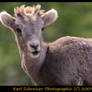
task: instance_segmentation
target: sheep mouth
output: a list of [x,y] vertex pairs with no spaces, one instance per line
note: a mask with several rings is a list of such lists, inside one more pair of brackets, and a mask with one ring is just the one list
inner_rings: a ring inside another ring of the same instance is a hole
[[35,56],[39,54],[41,52],[39,51],[35,51],[31,53]]

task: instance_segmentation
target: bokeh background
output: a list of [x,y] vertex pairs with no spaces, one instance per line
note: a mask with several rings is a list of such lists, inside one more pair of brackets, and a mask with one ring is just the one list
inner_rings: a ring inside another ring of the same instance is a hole
[[[43,32],[44,38],[46,42],[51,42],[61,37],[69,35],[67,36],[75,36],[79,37],[92,38],[92,2],[66,2],[68,3],[62,2],[4,2],[6,3],[0,2],[0,12],[3,11],[7,11],[9,13],[13,16],[14,16],[14,12],[13,11],[14,7],[15,7],[19,6],[23,4],[27,5],[31,5],[32,6],[37,4],[41,4],[43,9],[47,11],[53,8],[57,10],[59,17],[56,22],[45,28],[45,31]],[[0,85],[34,85],[31,81],[31,80],[25,73],[22,69],[21,66],[20,62],[21,62],[17,47],[13,33],[7,28],[5,28],[0,22]]]

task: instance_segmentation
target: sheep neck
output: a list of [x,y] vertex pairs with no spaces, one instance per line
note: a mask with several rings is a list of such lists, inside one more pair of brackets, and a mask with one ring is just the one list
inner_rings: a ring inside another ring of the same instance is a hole
[[33,76],[33,78],[37,77],[38,74],[43,63],[46,56],[46,54],[48,46],[47,44],[43,42],[41,48],[40,56],[37,58],[33,58],[28,54],[27,53],[27,52],[22,53],[22,61],[21,62],[25,72],[29,75],[28,76],[32,78]]

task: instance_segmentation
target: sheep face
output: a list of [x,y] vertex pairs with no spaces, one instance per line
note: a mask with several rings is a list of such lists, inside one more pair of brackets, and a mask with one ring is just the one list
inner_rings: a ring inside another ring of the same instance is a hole
[[11,15],[6,12],[5,11],[0,13],[0,19],[1,23],[5,25],[5,26],[10,28],[10,30],[11,28],[16,38],[17,44],[18,44],[18,48],[21,49],[22,52],[27,52],[31,57],[35,58],[39,57],[41,48],[42,36],[42,29],[46,26],[54,22],[57,18],[57,14],[56,10],[53,9],[48,11],[48,12],[45,13],[40,10],[40,5],[38,5],[34,7],[29,7],[21,6],[19,9],[18,6],[15,10],[14,8],[15,16],[17,17],[12,17]]

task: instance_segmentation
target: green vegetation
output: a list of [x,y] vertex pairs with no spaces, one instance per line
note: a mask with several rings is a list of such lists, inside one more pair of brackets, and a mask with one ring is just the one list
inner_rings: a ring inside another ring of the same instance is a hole
[[[51,9],[53,8],[57,10],[59,17],[56,22],[45,28],[45,30],[43,34],[45,39],[45,41],[50,42],[55,40],[61,37],[69,35],[67,36],[75,36],[79,37],[92,38],[92,3],[88,2],[78,2],[74,3],[74,2],[69,3],[57,2],[23,2],[7,2],[5,3],[1,2],[0,5],[0,12],[5,10],[6,11],[12,15],[14,16],[13,8],[19,6],[23,4],[28,5],[41,4],[43,9],[47,10],[46,11]],[[7,28],[5,28],[0,22],[0,85],[31,85],[32,83],[30,79],[24,72],[21,67],[20,58],[18,50],[14,37],[13,33]]]

